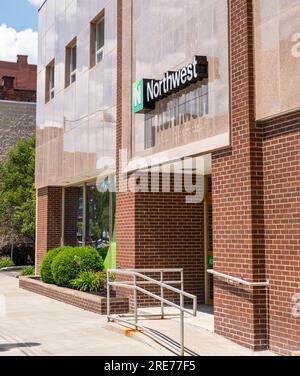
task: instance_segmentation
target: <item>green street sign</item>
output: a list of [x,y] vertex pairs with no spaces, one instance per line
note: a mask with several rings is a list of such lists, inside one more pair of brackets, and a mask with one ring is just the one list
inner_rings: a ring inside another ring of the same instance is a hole
[[208,256],[208,264],[209,268],[213,268],[213,263],[214,265],[213,260],[213,256]]
[[132,102],[133,112],[136,113],[143,112],[144,108],[144,81],[143,79],[133,84]]

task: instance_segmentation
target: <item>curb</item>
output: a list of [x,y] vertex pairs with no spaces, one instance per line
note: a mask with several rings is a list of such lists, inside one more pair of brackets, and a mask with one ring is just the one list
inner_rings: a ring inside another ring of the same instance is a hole
[[15,271],[20,271],[26,266],[16,266],[12,267],[4,268],[0,269],[0,272],[4,272]]

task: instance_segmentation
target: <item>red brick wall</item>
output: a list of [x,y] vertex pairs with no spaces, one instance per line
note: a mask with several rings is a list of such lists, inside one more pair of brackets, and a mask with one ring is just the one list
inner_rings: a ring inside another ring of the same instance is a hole
[[264,129],[264,161],[265,233],[266,263],[267,277],[270,281],[269,312],[269,337],[270,349],[283,354],[289,354],[294,351],[300,351],[300,319],[292,318],[292,299],[293,295],[300,292],[300,161],[300,112],[267,121],[261,124]]
[[11,89],[7,89],[3,87],[0,86],[0,100],[14,101],[23,102],[28,102],[35,103],[36,101],[36,91],[22,90]]
[[17,61],[15,64],[14,62],[0,61],[0,86],[3,85],[2,78],[4,76],[11,76],[15,77],[15,87],[16,89],[36,91],[37,83],[37,65],[28,64],[27,60],[27,56],[19,55],[17,57]]
[[[218,271],[252,281],[265,281],[263,205],[263,172],[262,149],[262,129],[256,126],[254,119],[254,74],[252,13],[252,2],[244,0],[231,0],[230,6],[231,60],[232,98],[232,148],[224,152],[214,153],[212,165],[213,199],[213,214],[214,268]],[[244,288],[229,285],[215,277],[215,326],[216,332],[252,349],[263,349],[267,347],[266,304],[265,288]]]
[[[184,268],[184,274],[185,290],[198,296],[199,302],[204,302],[204,209],[203,204],[187,204],[186,199],[187,193],[177,193],[173,192],[167,193],[163,193],[160,185],[160,193],[137,193],[135,207],[135,228],[136,242],[135,263],[137,268]],[[171,191],[174,183],[174,176],[171,177]],[[161,185],[162,176],[158,177]]]
[[[20,277],[19,282],[19,287],[21,288],[47,297],[88,311],[103,315],[107,314],[107,298],[101,296],[74,290],[53,285],[46,284],[37,279],[31,278]],[[110,305],[110,310],[111,314],[121,314],[128,313],[128,299],[124,298],[115,297],[112,290]]]
[[77,228],[78,208],[80,188],[76,187],[70,187],[65,189],[65,206],[64,213],[65,211],[64,230],[64,244],[67,246],[77,246]]
[[[122,8],[123,0],[118,0],[117,21],[117,41],[118,45],[117,58],[117,89],[116,93],[117,97],[116,124],[116,148],[117,152],[116,159],[116,186],[117,190],[116,201],[116,233],[117,255],[117,268],[121,268],[131,269],[135,267],[135,193],[119,192],[123,182],[119,180],[120,169],[119,165],[120,161],[118,152],[122,147],[123,142],[122,123],[122,50],[123,46],[122,39]],[[131,291],[127,291],[123,289],[117,292],[121,295],[131,296]]]
[[243,0],[231,1],[231,47],[232,59],[231,63],[232,81],[232,149],[213,154],[213,199],[214,221],[214,249],[215,269],[225,273],[255,281],[269,279],[270,285],[267,299],[263,289],[252,289],[232,286],[215,278],[215,326],[218,333],[253,349],[261,349],[267,347],[281,354],[289,354],[300,349],[300,320],[292,317],[292,296],[300,292],[299,215],[300,210],[299,195],[300,114],[296,113],[279,117],[260,123],[254,122],[254,95],[252,9],[251,3]]
[[36,253],[36,273],[39,274],[40,265],[43,258],[47,251],[59,246],[61,244],[62,200],[62,187],[46,187],[41,189],[37,190],[37,230]]
[[[204,217],[203,204],[186,204],[186,193],[160,193],[136,193],[133,201],[132,197],[133,193],[122,193],[117,195],[117,265],[121,268],[149,269],[154,268],[184,268],[184,282],[186,291],[198,296],[199,303],[204,303]],[[140,296],[139,300],[142,305],[148,305],[149,299],[145,296]]]

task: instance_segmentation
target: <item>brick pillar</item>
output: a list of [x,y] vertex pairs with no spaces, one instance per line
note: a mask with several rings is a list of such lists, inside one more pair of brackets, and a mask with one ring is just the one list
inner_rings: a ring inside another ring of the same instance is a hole
[[[256,126],[254,108],[254,69],[253,46],[253,15],[252,2],[244,0],[231,0],[230,5],[231,56],[232,98],[232,148],[224,152],[214,153],[212,165],[213,197],[213,218],[214,266],[215,270],[251,281],[264,281],[266,277],[265,269],[263,185],[262,134],[261,127]],[[251,288],[231,285],[215,277],[215,297],[214,301],[215,309],[215,328],[216,332],[254,350],[265,349],[268,344],[267,333],[266,288]]]
[[[123,87],[122,82],[122,57],[123,51],[122,30],[123,24],[122,20],[123,14],[123,0],[118,0],[117,8],[117,41],[118,45],[117,54],[117,99],[116,122],[116,188],[117,192],[116,197],[116,233],[117,255],[117,268],[123,268],[130,269],[135,268],[135,194],[128,192],[122,192],[122,182],[119,178],[120,174],[120,165],[119,150],[122,149],[124,138],[124,133],[122,130],[122,91]],[[132,292],[121,289],[117,294],[132,297]]]
[[36,252],[36,274],[39,274],[40,265],[43,258],[47,251],[59,246],[61,245],[62,215],[62,187],[46,187],[37,190],[37,229]]
[[65,189],[65,209],[64,214],[65,212],[64,229],[64,245],[69,246],[77,246],[77,225],[78,215],[79,201],[80,187],[70,187]]

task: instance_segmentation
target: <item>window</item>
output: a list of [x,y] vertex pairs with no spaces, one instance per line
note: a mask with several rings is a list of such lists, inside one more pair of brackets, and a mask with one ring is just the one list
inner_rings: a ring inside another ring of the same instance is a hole
[[46,92],[46,103],[53,99],[55,94],[55,61],[53,60],[46,68],[46,86],[45,84]]
[[77,67],[77,52],[76,37],[66,48],[66,64],[65,68],[66,70],[65,74],[66,78],[65,86],[68,87],[68,86],[76,81]]
[[[115,178],[111,176],[106,178],[99,182],[87,183],[82,186],[67,188],[64,191],[65,208],[64,213],[64,232],[63,241],[64,245],[75,246],[82,246],[86,245],[91,246],[99,250],[108,248],[114,240],[115,224],[115,219],[116,197],[115,192],[110,192],[115,185]],[[73,204],[70,206],[70,201]]]
[[96,63],[98,63],[102,61],[104,56],[104,40],[105,26],[105,22],[103,17],[97,24],[96,27]]
[[144,150],[156,147],[159,138],[163,131],[182,125],[191,120],[206,117],[209,113],[209,102],[208,83],[206,79],[203,82],[194,84],[192,85],[182,93],[177,94],[166,101],[162,102],[161,106],[155,110],[150,112],[144,116]]
[[70,56],[70,82],[72,83],[76,81],[77,62],[76,53],[77,55],[77,47],[75,46],[70,49],[71,58]]
[[102,61],[104,57],[105,34],[105,20],[104,11],[103,11],[91,22],[90,51],[90,66],[91,68]]

